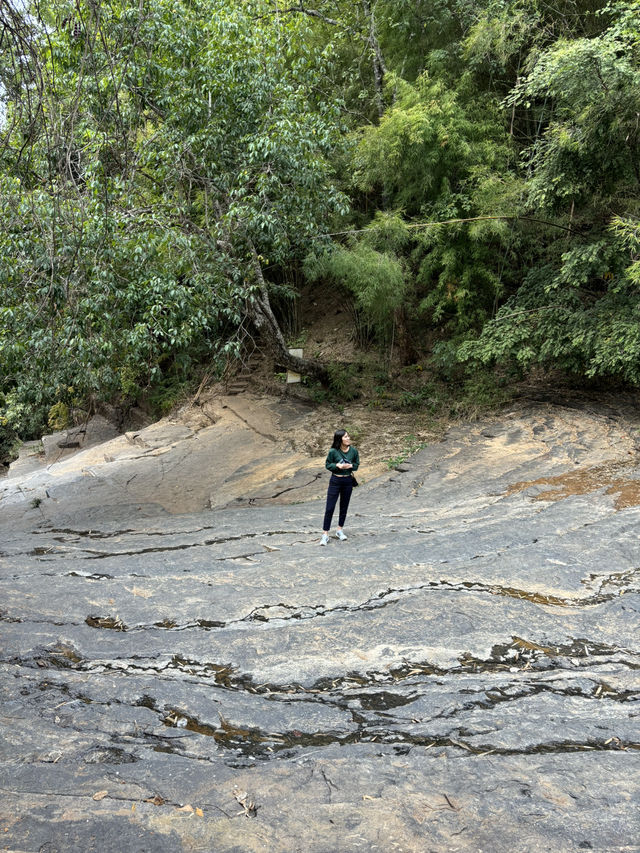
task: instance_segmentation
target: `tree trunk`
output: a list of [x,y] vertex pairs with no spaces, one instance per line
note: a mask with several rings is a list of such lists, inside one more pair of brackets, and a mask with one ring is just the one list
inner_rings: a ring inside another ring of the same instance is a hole
[[395,313],[396,333],[398,356],[401,365],[404,366],[414,363],[417,355],[410,336],[406,314],[404,307],[400,307]]
[[376,92],[376,101],[379,118],[382,118],[385,109],[384,94],[384,80],[386,73],[386,67],[380,46],[377,36],[375,22],[374,11],[371,7],[369,0],[362,0],[362,5],[365,16],[369,26],[369,32],[367,38],[372,54],[372,60],[374,80]]
[[252,246],[253,256],[253,265],[258,287],[256,291],[249,297],[248,312],[251,320],[260,334],[277,363],[296,373],[310,377],[319,381],[324,385],[328,385],[328,372],[326,366],[315,360],[302,358],[295,356],[290,353],[270,305],[267,285],[255,250]]

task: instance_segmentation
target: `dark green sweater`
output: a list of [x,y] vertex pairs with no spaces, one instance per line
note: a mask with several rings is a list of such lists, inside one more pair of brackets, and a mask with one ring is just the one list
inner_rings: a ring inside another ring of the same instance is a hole
[[[325,466],[331,472],[337,474],[349,474],[353,471],[357,470],[359,466],[359,455],[356,447],[350,446],[346,453],[342,453],[342,451],[331,448],[327,456]],[[352,468],[341,469],[337,467],[337,463],[346,460],[352,464]]]

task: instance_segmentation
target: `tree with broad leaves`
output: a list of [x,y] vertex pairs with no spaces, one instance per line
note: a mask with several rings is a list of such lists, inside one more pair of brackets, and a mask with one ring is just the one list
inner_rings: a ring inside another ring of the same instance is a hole
[[323,55],[299,49],[309,22],[293,16],[275,27],[260,3],[230,4],[221,0],[143,0],[139,3],[48,0],[18,12],[9,0],[0,0],[3,14],[11,26],[0,72],[5,114],[2,127],[0,240],[6,257],[14,260],[0,271],[4,297],[0,352],[5,400],[43,407],[63,388],[73,388],[74,396],[107,394],[154,382],[167,370],[185,370],[196,359],[236,351],[240,329],[253,322],[281,364],[318,379],[326,376],[323,364],[290,355],[270,303],[269,269],[306,253],[309,244],[347,204],[335,186],[327,157],[339,140],[338,107],[313,89],[323,67]]

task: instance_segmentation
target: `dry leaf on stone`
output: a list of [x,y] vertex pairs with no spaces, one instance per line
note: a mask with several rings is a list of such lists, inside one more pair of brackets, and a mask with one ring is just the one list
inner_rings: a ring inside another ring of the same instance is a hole
[[185,805],[176,809],[179,812],[184,813],[188,813],[192,814],[194,811],[193,807],[189,804],[185,804]]
[[160,806],[165,804],[166,800],[162,797],[158,795],[153,796],[155,797],[145,799],[144,802],[152,804],[156,806]]
[[93,794],[92,799],[96,801],[99,801],[103,799],[108,795],[108,791],[107,790],[103,790],[97,792]]
[[452,738],[450,738],[450,743],[458,747],[472,752],[471,747],[459,741],[455,740]]
[[236,801],[243,807],[243,811],[238,813],[247,816],[255,817],[257,812],[257,807],[251,799],[246,791],[242,791],[235,785],[233,791]]

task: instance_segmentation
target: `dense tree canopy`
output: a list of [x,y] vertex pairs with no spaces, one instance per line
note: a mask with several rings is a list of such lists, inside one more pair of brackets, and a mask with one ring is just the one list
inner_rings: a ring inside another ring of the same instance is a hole
[[253,327],[279,359],[323,379],[324,365],[290,359],[274,306],[295,298],[299,276],[350,296],[366,338],[406,359],[430,355],[439,365],[495,365],[524,372],[536,365],[638,384],[640,380],[640,27],[640,0],[489,1],[465,0],[317,0],[312,4],[282,0],[107,0],[28,0],[23,4],[0,0],[0,287],[0,425],[4,438],[39,430],[53,405],[81,406],[187,378],[199,364],[220,369]]

